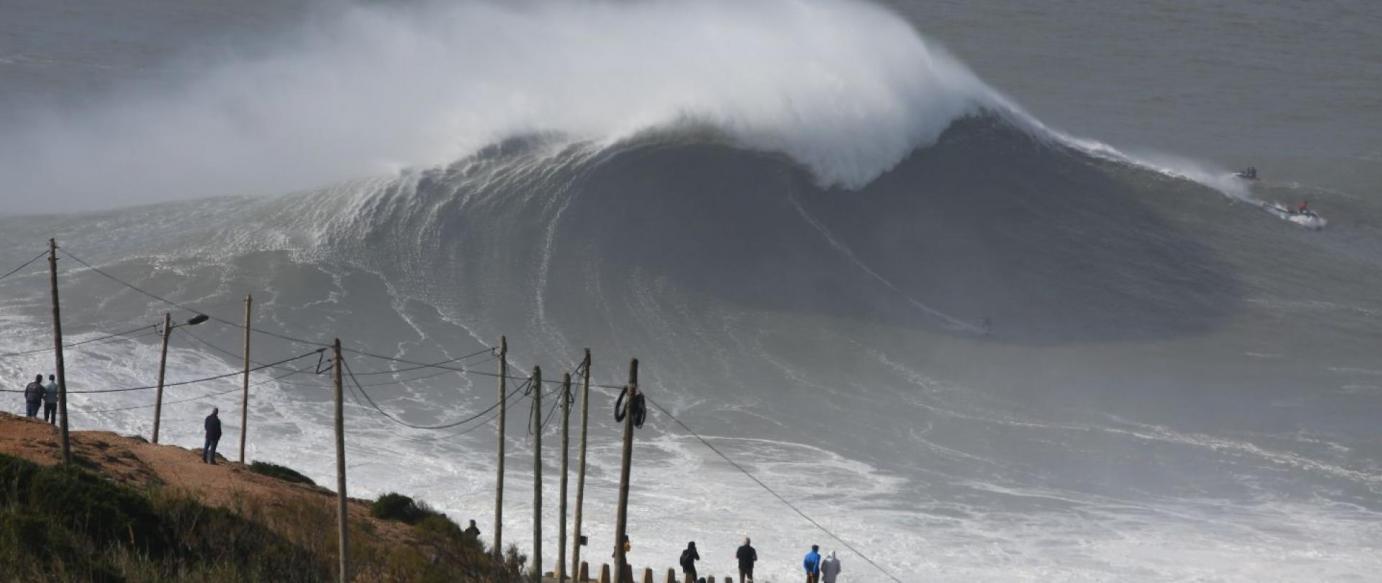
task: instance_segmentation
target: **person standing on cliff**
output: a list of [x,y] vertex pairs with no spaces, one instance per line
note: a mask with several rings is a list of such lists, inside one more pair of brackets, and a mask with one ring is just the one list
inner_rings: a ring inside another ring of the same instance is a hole
[[754,564],[758,558],[755,550],[750,543],[750,539],[746,537],[743,544],[736,552],[740,576],[739,583],[750,583],[754,581],[753,572]]
[[206,417],[204,425],[205,429],[205,443],[203,451],[203,459],[204,463],[215,465],[216,448],[222,433],[221,421],[218,416],[218,408],[213,408],[211,414]]
[[26,417],[33,418],[37,416],[43,400],[44,387],[42,383],[43,377],[39,373],[34,381],[28,384],[25,388],[24,393],[26,405]]
[[838,575],[841,571],[841,564],[833,550],[823,562],[821,566],[822,578],[823,583],[836,583]]
[[684,578],[688,578],[692,581],[696,581],[698,577],[697,570],[695,566],[695,562],[701,559],[695,545],[695,541],[691,541],[681,555],[679,561],[684,574]]
[[59,392],[59,388],[54,375],[49,374],[49,381],[45,387],[43,412],[44,420],[51,425],[56,424],[57,416],[57,409]]
[[819,553],[819,545],[812,545],[811,550],[804,556],[803,565],[806,576],[806,583],[819,583],[821,557]]

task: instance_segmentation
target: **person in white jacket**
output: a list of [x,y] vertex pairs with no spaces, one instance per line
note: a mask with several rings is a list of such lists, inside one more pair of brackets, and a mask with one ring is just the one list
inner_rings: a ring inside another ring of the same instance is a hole
[[833,550],[828,557],[822,562],[821,569],[823,583],[836,583],[838,575],[841,571],[841,563]]

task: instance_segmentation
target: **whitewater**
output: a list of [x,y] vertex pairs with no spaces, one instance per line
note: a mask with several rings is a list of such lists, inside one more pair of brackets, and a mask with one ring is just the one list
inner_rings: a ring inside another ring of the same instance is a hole
[[[12,211],[53,213],[0,218],[0,267],[23,262],[53,236],[71,254],[178,304],[235,322],[246,293],[255,294],[255,327],[396,358],[496,371],[488,346],[507,336],[514,370],[558,378],[592,348],[596,384],[620,385],[629,357],[642,360],[642,388],[733,460],[903,581],[1357,581],[1377,572],[1382,485],[1377,366],[1379,233],[1360,218],[1313,233],[1259,210],[1259,203],[1307,195],[1348,216],[1379,216],[1367,195],[1281,180],[1248,185],[1223,165],[1080,137],[1045,124],[922,33],[929,23],[900,9],[853,1],[334,4],[253,48],[180,52],[153,84],[125,84],[76,106],[24,103],[0,116],[0,186]],[[630,527],[634,564],[665,570],[692,539],[706,558],[701,572],[727,575],[740,539],[753,536],[765,581],[789,581],[810,544],[840,552],[847,582],[888,580],[835,539],[814,527],[657,412],[638,434]],[[410,493],[492,534],[493,420],[439,432],[400,428],[356,397],[346,406],[352,494]],[[333,472],[328,381],[308,362],[253,373],[248,457],[290,465],[326,484]],[[496,400],[495,380],[359,356],[350,363],[372,400],[413,424],[438,424],[480,413]],[[74,342],[185,312],[63,260],[64,324]],[[611,388],[593,389],[585,556],[600,562],[611,542],[619,454]],[[72,389],[149,385],[159,345],[149,337],[85,345],[67,354]],[[47,335],[46,274],[36,270],[0,282],[1,355],[43,347]],[[170,390],[163,441],[195,446],[206,408],[220,406],[229,444],[238,442],[237,379]],[[168,377],[188,380],[237,368],[239,330],[215,322],[174,331]],[[530,549],[528,401],[511,402],[504,541]],[[74,395],[73,426],[148,434],[148,394]],[[555,424],[545,437],[544,524],[556,524]],[[313,348],[259,335],[253,358],[265,363]],[[0,358],[5,378],[25,378],[49,365],[46,354]],[[0,55],[14,68],[39,61],[23,51]],[[556,533],[548,530],[543,558],[555,558]]]

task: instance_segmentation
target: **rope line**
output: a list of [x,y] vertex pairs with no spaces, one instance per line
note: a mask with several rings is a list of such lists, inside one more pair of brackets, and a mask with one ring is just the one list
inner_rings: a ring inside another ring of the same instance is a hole
[[15,268],[7,272],[3,275],[0,275],[0,280],[7,278],[21,271],[49,253],[45,251]]
[[651,398],[645,398],[648,402],[726,462],[742,473],[805,520],[853,552],[884,575],[898,583],[902,583],[899,579],[849,543],[812,518],[783,496],[778,493],[742,466],[733,460]]

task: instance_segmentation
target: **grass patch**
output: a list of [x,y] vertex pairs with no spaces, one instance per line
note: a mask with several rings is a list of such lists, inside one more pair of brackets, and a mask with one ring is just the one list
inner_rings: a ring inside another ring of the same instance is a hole
[[188,579],[274,581],[315,581],[330,578],[329,564],[263,527],[227,510],[208,507],[186,497],[140,492],[79,469],[40,466],[18,458],[0,454],[0,571],[19,581],[168,581]]
[[[206,506],[191,496],[160,487],[143,490],[117,484],[81,468],[45,467],[0,453],[0,581],[51,582],[85,581],[104,582],[309,582],[334,580],[337,557],[335,500],[329,496],[296,494],[267,499],[236,496],[225,508]],[[462,529],[446,516],[404,495],[384,495],[375,504],[386,517],[413,525],[398,527],[351,515],[350,569],[360,581],[390,581],[502,583],[521,581],[526,558],[511,546],[502,561],[495,561],[478,541],[464,535]],[[391,531],[404,527],[407,535]]]
[[250,466],[250,470],[256,473],[293,483],[298,483],[316,486],[315,482],[306,476],[290,468],[272,463],[259,461],[253,461]]

